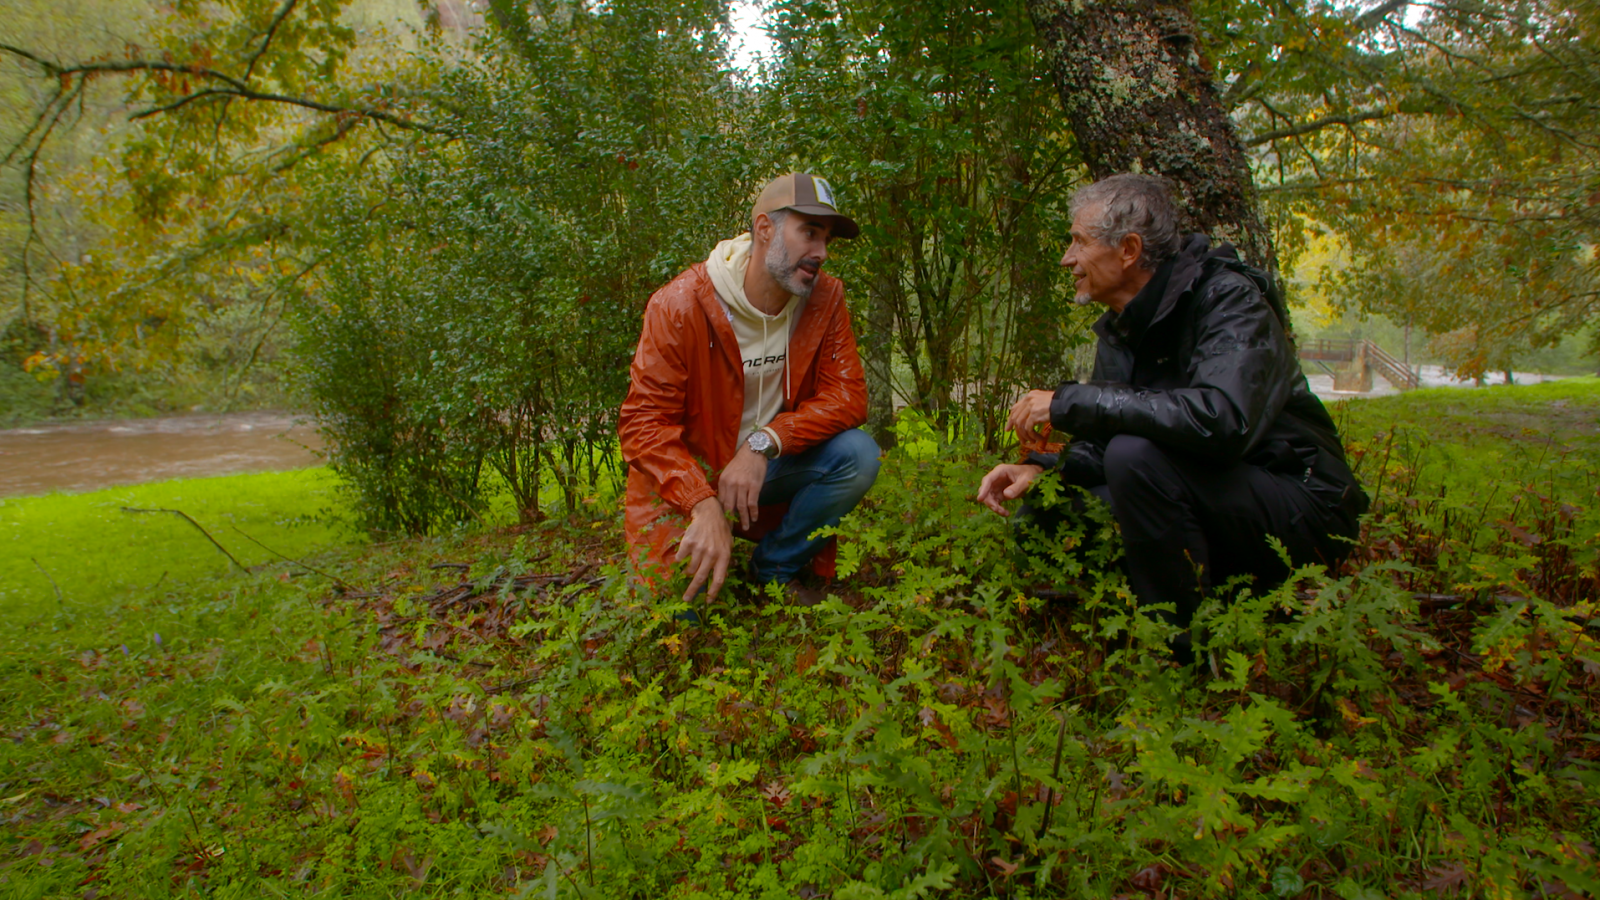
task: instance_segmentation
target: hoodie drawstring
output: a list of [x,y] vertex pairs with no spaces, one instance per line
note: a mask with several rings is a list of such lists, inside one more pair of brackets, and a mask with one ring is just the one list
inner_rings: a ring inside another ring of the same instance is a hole
[[[757,409],[765,409],[764,398],[764,385],[765,379],[758,376],[757,380],[758,388],[758,400]],[[763,334],[762,339],[762,347],[765,348],[768,340],[767,318],[764,314],[762,317]]]

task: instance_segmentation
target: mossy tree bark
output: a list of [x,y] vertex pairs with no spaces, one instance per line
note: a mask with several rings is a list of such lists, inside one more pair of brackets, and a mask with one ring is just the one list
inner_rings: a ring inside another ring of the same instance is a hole
[[1164,175],[1174,183],[1187,229],[1205,232],[1216,240],[1233,242],[1245,258],[1270,270],[1274,263],[1271,236],[1259,214],[1248,158],[1212,83],[1211,68],[1200,51],[1195,20],[1184,0],[1028,0],[1028,6],[1060,94],[1063,109],[1089,173],[1095,180],[1127,171]]

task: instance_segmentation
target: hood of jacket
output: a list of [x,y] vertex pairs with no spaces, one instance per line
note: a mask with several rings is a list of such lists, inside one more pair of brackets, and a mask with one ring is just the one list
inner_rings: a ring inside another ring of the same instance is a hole
[[804,305],[804,301],[793,296],[777,314],[768,315],[755,308],[749,301],[744,289],[744,280],[752,258],[753,242],[751,234],[747,232],[733,238],[719,242],[706,261],[706,272],[714,287],[717,295],[728,307],[731,314],[757,324],[763,320],[770,323],[789,322]]

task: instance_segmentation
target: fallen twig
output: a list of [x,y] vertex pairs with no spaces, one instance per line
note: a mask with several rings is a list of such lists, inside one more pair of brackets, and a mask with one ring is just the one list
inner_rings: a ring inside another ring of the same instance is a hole
[[241,563],[202,526],[194,519],[186,513],[180,510],[161,508],[150,509],[122,507],[122,511],[129,513],[144,514],[164,513],[178,516],[187,521],[195,528],[238,568],[247,574],[251,574],[249,569]]
[[30,560],[49,581],[54,589],[59,605],[65,607],[64,595],[59,586],[54,579],[35,558],[30,557]]
[[514,691],[532,684],[539,680],[537,676],[503,683],[499,685],[483,686],[486,693],[490,695],[496,695]]
[[277,557],[300,566],[311,572],[322,576],[331,580],[341,587],[347,590],[354,590],[354,587],[337,576],[323,571],[311,566],[303,561],[288,556],[273,549],[234,526],[230,525],[232,529],[248,540]]

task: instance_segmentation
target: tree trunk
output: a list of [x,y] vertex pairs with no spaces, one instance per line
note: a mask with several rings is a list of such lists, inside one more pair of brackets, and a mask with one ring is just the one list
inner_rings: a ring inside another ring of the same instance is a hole
[[894,315],[890,303],[889,294],[893,287],[889,280],[894,275],[883,268],[869,291],[869,304],[866,325],[861,337],[867,383],[868,409],[867,429],[882,450],[890,449],[895,445],[892,372],[894,329]]
[[1040,38],[1039,47],[1056,80],[1066,118],[1092,179],[1133,171],[1160,175],[1172,180],[1186,230],[1204,231],[1215,240],[1232,242],[1247,260],[1272,272],[1275,266],[1271,237],[1258,212],[1249,163],[1231,121],[1221,105],[1197,40],[1198,29],[1185,0],[1026,0]]

